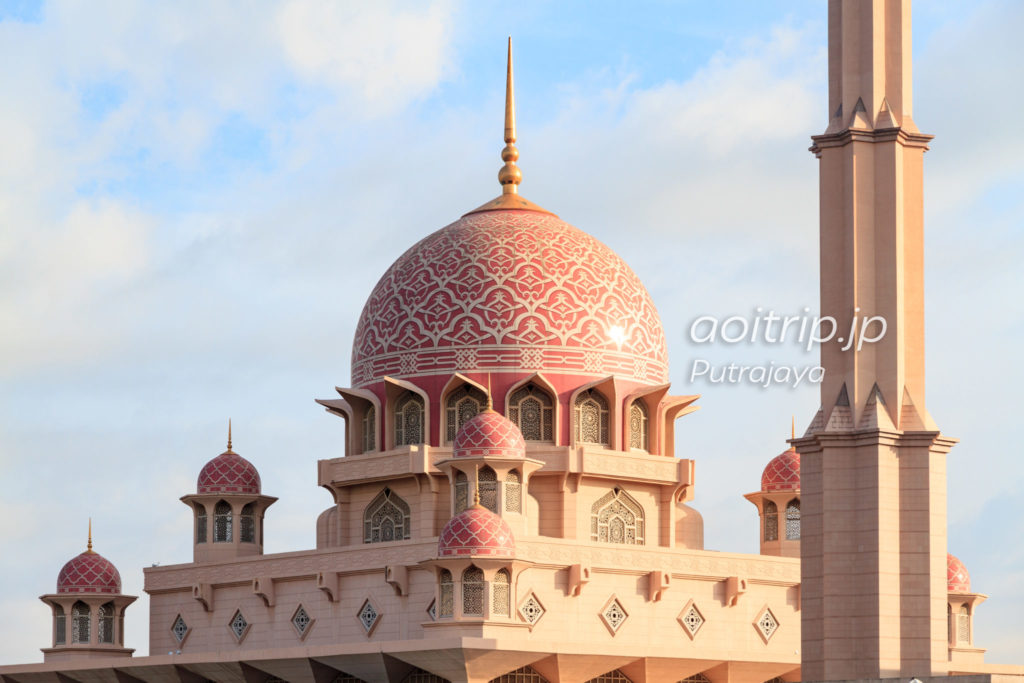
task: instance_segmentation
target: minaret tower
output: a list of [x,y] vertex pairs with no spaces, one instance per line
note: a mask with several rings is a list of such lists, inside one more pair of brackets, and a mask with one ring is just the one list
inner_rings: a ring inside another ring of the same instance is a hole
[[[956,441],[940,435],[925,407],[924,352],[922,160],[931,136],[919,132],[911,115],[911,0],[830,0],[828,7],[829,45],[829,125],[810,148],[820,160],[820,291],[822,315],[835,317],[842,337],[852,323],[876,316],[887,322],[882,340],[842,350],[849,340],[823,344],[820,361],[826,372],[821,388],[821,409],[804,436],[794,441],[801,457],[802,519],[802,679],[830,680],[938,675],[947,672],[946,593],[946,454]],[[876,320],[866,334],[876,337],[882,325]]]

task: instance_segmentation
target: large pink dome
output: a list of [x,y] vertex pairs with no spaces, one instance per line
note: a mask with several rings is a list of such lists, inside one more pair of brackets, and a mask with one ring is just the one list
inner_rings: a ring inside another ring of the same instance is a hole
[[646,289],[631,269],[609,247],[553,215],[539,211],[506,209],[471,213],[423,239],[399,257],[376,285],[361,314],[353,344],[352,383],[363,387],[388,376],[450,375],[455,372],[524,370],[601,377],[616,374],[649,383],[666,383],[668,375],[666,344],[660,318]]
[[121,580],[118,570],[109,560],[90,550],[82,553],[68,561],[60,571],[57,581],[57,593],[92,593],[119,594],[121,590]]
[[504,557],[513,556],[515,552],[514,538],[510,526],[502,517],[479,505],[475,505],[454,516],[446,525],[439,536],[438,551],[439,557],[462,556],[497,556]]
[[454,442],[453,453],[455,457],[495,456],[525,458],[525,442],[518,427],[510,420],[493,410],[488,410],[478,414],[469,420],[458,433]]

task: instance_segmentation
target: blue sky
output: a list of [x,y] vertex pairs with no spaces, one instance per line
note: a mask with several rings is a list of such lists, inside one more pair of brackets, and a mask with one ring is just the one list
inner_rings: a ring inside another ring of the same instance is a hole
[[[815,359],[790,346],[701,347],[686,342],[688,324],[699,315],[749,314],[757,305],[787,312],[817,305],[817,167],[806,146],[825,126],[825,2],[540,3],[233,3],[201,4],[0,2],[0,343],[0,470],[8,493],[0,503],[2,609],[27,625],[0,641],[0,662],[35,661],[49,634],[49,616],[36,596],[50,590],[61,564],[84,547],[85,517],[94,517],[97,549],[119,565],[127,592],[141,595],[142,567],[190,558],[190,513],[176,498],[192,490],[201,465],[222,450],[227,417],[234,418],[236,449],[260,467],[267,493],[281,497],[268,516],[267,549],[273,552],[313,547],[315,517],[331,500],[315,487],[315,462],[341,453],[342,425],[312,402],[347,382],[350,347],[358,312],[377,278],[408,245],[497,194],[506,35],[514,36],[523,194],[616,249],[646,283],[662,315],[669,342],[675,393],[702,393],[701,411],[679,422],[677,452],[697,460],[697,508],[704,514],[708,549],[756,552],[756,514],[741,495],[756,488],[763,464],[784,448],[791,415],[806,426],[819,403],[814,387],[760,389],[688,383],[691,361],[805,363]],[[962,440],[949,457],[950,549],[967,563],[976,589],[993,597],[979,609],[975,637],[994,662],[1018,657],[1024,596],[1021,501],[1024,468],[1014,447],[1024,372],[1016,358],[1024,322],[1019,264],[1024,256],[1024,151],[1017,120],[1022,103],[1024,9],[1018,3],[929,0],[915,6],[915,121],[936,138],[926,159],[928,406],[943,431]],[[129,645],[147,652],[145,596],[128,612]]]

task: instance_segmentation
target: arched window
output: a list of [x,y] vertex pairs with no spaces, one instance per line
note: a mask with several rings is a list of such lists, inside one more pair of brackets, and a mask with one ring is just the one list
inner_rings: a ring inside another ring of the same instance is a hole
[[507,570],[501,569],[496,573],[492,582],[492,602],[491,609],[492,615],[497,615],[505,617],[510,616],[510,575]]
[[240,533],[240,541],[244,543],[255,543],[255,504],[249,503],[242,508],[239,521]]
[[370,452],[376,449],[376,424],[375,407],[371,404],[367,409],[362,420],[362,453]]
[[591,389],[580,393],[575,401],[576,442],[581,443],[608,445],[608,404],[606,399],[598,392]]
[[498,486],[496,472],[488,466],[485,466],[478,471],[478,488],[481,505],[491,511],[497,513],[497,488]]
[[491,680],[489,683],[549,683],[547,679],[542,676],[532,667],[527,665]]
[[54,645],[66,645],[66,615],[62,606],[58,605],[54,605]]
[[400,397],[396,404],[394,419],[395,439],[395,446],[420,444],[424,442],[424,403],[422,397],[413,392],[409,391]]
[[113,602],[106,602],[98,608],[98,617],[97,621],[98,631],[97,638],[99,643],[108,644],[114,644],[114,638],[113,628],[114,624],[114,606]]
[[778,512],[776,504],[771,501],[766,501],[764,505],[764,541],[774,541],[778,539]]
[[205,506],[199,503],[195,503],[196,527],[196,543],[207,543],[207,515]]
[[800,540],[800,503],[798,499],[793,499],[787,504],[786,511],[786,540]]
[[455,514],[464,511],[468,506],[469,483],[467,475],[460,470],[456,470],[455,475]]
[[454,587],[452,573],[446,569],[441,569],[439,576],[439,604],[438,613],[439,617],[452,617],[454,608]]
[[595,541],[614,543],[644,545],[644,510],[630,495],[617,487],[592,504],[591,539]]
[[78,601],[72,607],[72,644],[88,644],[90,641],[90,609],[84,602]]
[[230,504],[223,500],[216,503],[214,514],[214,542],[232,542],[232,510]]
[[587,681],[586,683],[632,683],[631,679],[624,675],[620,670],[616,669],[616,670],[598,676]]
[[554,442],[553,419],[554,405],[552,397],[544,390],[531,383],[514,392],[509,399],[509,403],[507,407],[508,419],[519,427],[525,441],[537,441]]
[[462,574],[462,597],[463,607],[462,611],[464,616],[484,616],[484,579],[482,570],[471,565]]
[[690,676],[677,682],[678,683],[710,683],[710,679],[706,675],[702,673],[698,673]]
[[449,442],[453,441],[463,425],[479,413],[483,411],[487,402],[487,398],[484,392],[473,386],[466,384],[449,394],[445,401],[446,413],[446,440]]
[[958,616],[957,623],[957,636],[958,640],[961,645],[970,645],[970,611],[968,605],[961,605]]
[[403,679],[402,683],[451,683],[448,680],[429,672],[419,668],[415,668]]
[[511,470],[505,475],[503,498],[504,496],[504,508],[506,512],[522,513],[522,480],[521,476],[517,470]]
[[648,411],[646,406],[642,401],[638,400],[633,402],[630,408],[630,448],[647,451],[649,449],[648,430]]
[[373,543],[409,539],[411,517],[409,505],[400,497],[386,487],[382,492],[377,495],[366,508],[363,515],[364,525],[364,543]]

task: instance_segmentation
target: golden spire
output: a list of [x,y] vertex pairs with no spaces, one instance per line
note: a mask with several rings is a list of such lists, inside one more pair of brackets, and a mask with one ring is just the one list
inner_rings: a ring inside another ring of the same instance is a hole
[[515,124],[515,109],[511,36],[508,40],[508,51],[504,135],[505,146],[502,151],[501,156],[505,164],[499,171],[498,178],[502,186],[502,194],[518,194],[518,185],[522,179],[522,174],[516,164],[519,154],[515,144],[516,139]]
[[506,144],[501,153],[502,159],[505,163],[499,171],[498,178],[502,188],[502,194],[465,215],[486,211],[509,209],[529,210],[555,215],[518,195],[518,187],[522,179],[522,174],[516,163],[519,155],[516,145],[514,86],[511,36],[508,42],[504,140]]
[[482,507],[480,500],[480,495],[479,491],[478,484],[474,491],[473,507]]
[[87,549],[86,553],[90,554],[94,554],[93,547],[92,539],[91,522],[91,516],[88,522],[88,534]]
[[791,439],[795,439],[795,415],[792,416],[791,429]]
[[232,446],[232,431],[231,420],[229,417],[229,423],[227,445],[227,453],[233,453]]
[[485,412],[493,412],[493,403],[491,391],[491,376],[488,372],[487,394],[486,399],[486,405]]

